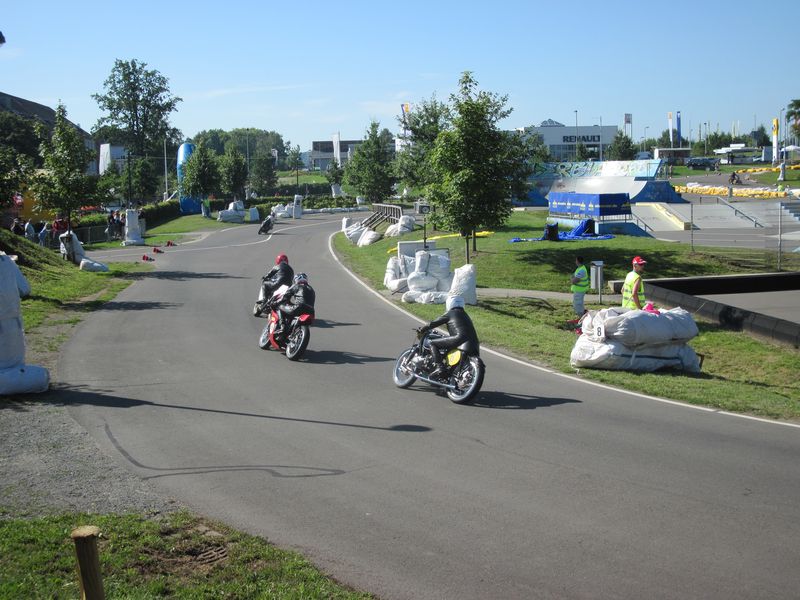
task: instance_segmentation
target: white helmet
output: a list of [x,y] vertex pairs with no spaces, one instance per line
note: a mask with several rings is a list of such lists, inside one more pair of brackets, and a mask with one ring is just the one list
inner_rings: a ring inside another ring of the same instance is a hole
[[446,308],[448,311],[456,307],[464,309],[465,303],[463,297],[458,295],[453,296],[448,296],[446,300]]

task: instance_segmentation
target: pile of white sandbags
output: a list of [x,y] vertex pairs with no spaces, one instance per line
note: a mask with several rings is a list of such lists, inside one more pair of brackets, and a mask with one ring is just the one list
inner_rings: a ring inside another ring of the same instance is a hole
[[415,224],[415,220],[413,216],[407,215],[403,215],[398,222],[389,226],[384,235],[387,237],[396,237],[404,233],[413,231]]
[[21,312],[20,297],[28,296],[31,287],[11,257],[0,251],[0,395],[43,392],[47,390],[49,385],[49,372],[44,367],[25,365],[25,344]]
[[672,368],[692,372],[700,372],[700,361],[688,342],[698,334],[698,329],[690,313],[681,308],[658,311],[637,310],[615,307],[587,313],[581,324],[582,332],[571,353],[570,362],[574,368],[596,368],[613,370],[654,371],[664,368]]
[[[457,269],[455,274],[450,271],[451,263],[449,256],[442,252],[418,250],[413,257],[402,255],[396,258],[392,257],[387,265],[384,282],[387,288],[395,292],[407,288],[401,300],[408,303],[441,304],[445,302],[447,296],[456,293],[452,291],[453,285],[457,274],[461,273],[460,279],[468,272],[473,273],[472,281],[474,282],[474,265],[466,265]],[[467,291],[465,302],[476,304],[477,298],[475,293],[469,294],[467,287],[462,285],[460,289]]]
[[107,272],[108,268],[105,264],[86,258],[84,249],[74,232],[70,231],[59,235],[60,251],[63,258],[70,260],[82,270],[96,272]]
[[228,204],[228,209],[219,211],[217,220],[220,222],[243,223],[245,218],[245,212],[244,203],[241,201],[235,201]]

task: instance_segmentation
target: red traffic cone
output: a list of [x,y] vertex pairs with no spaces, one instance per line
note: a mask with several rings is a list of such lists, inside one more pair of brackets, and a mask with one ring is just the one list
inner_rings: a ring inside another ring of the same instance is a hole
[[156,260],[152,258],[145,254],[145,255],[142,256],[142,261],[146,261],[145,262],[149,261],[153,261]]
[[169,247],[175,246],[174,245],[174,243],[170,240],[169,240],[166,242],[166,246]]
[[164,251],[157,247],[153,247],[153,252],[156,253],[164,253],[162,252]]

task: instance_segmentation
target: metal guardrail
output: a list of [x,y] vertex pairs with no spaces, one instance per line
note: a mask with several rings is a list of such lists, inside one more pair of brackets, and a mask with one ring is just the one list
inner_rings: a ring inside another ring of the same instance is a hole
[[734,211],[734,216],[741,216],[746,219],[754,223],[754,227],[764,227],[764,224],[760,223],[756,218],[749,215],[737,208],[722,198],[718,196],[716,196],[717,203],[721,203]]
[[403,210],[401,206],[389,204],[372,204],[373,215],[364,221],[363,225],[372,228],[376,225],[384,221],[388,221],[393,224],[397,223],[403,215]]

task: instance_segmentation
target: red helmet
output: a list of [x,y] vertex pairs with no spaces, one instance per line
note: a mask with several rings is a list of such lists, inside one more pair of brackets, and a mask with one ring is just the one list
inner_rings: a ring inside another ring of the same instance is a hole
[[285,254],[281,253],[279,254],[278,254],[275,260],[275,264],[277,265],[283,262],[288,264],[288,258]]

